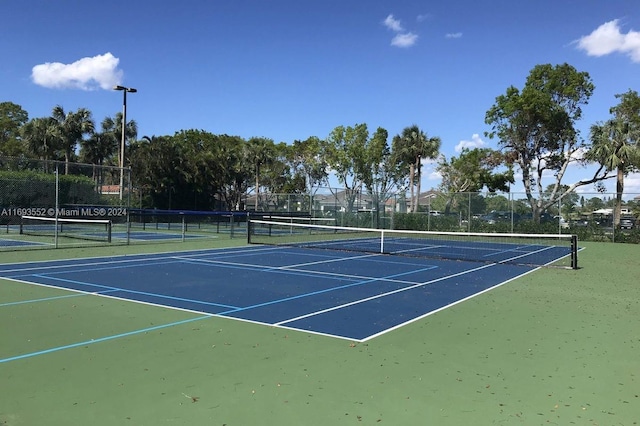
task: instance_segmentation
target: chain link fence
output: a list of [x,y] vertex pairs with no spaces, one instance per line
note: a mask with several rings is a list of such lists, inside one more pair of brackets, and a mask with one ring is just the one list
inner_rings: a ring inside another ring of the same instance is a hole
[[[111,238],[111,225],[126,227],[131,192],[130,183],[130,170],[112,167],[18,158],[0,157],[0,250],[7,249],[36,248],[53,246],[74,246],[91,244]],[[90,230],[98,224],[98,229]],[[107,222],[110,229],[106,229]]]
[[240,236],[245,229],[246,218],[253,214],[259,216],[277,215],[300,216],[317,219],[316,223],[367,228],[468,232],[488,232],[574,234],[581,240],[640,243],[640,194],[624,194],[624,204],[616,210],[616,193],[572,193],[534,214],[525,193],[444,193],[430,189],[412,199],[410,194],[398,193],[381,194],[332,188],[321,188],[313,194],[284,194],[264,193],[244,196],[241,212],[216,212],[143,210],[141,191],[131,187],[131,170],[113,167],[18,158],[0,157],[0,250],[12,250],[103,243],[161,242],[223,233]]
[[615,207],[616,194],[596,192],[573,193],[542,209],[534,216],[532,206],[525,193],[452,193],[448,194],[433,190],[422,193],[412,201],[410,195],[400,193],[376,194],[365,191],[348,191],[332,188],[323,188],[315,194],[263,194],[245,197],[248,210],[296,215],[304,215],[314,218],[334,218],[336,225],[392,229],[428,230],[433,231],[575,234],[582,240],[640,243],[640,193],[624,194],[624,201],[619,212]]

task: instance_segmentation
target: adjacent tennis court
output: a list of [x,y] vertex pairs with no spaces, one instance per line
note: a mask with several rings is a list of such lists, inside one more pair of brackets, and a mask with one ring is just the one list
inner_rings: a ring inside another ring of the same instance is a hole
[[36,217],[23,217],[21,225],[7,225],[4,232],[0,234],[0,249],[38,248],[36,247],[88,246],[106,244],[128,244],[170,241],[204,238],[218,238],[215,234],[204,231],[198,232],[192,231],[188,233],[180,224],[174,224],[173,228],[166,226],[139,226],[128,227],[124,224],[114,225],[109,221],[78,219],[60,219]]

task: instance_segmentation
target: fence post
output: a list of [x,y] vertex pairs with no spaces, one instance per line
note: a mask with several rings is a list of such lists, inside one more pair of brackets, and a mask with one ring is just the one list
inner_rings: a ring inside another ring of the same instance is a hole
[[55,219],[54,242],[54,247],[58,249],[58,229],[59,207],[59,173],[58,164],[56,164],[55,173]]
[[468,207],[467,222],[468,220],[467,232],[471,232],[471,221],[472,217],[471,208],[471,192],[469,192],[468,194],[467,192],[468,198]]

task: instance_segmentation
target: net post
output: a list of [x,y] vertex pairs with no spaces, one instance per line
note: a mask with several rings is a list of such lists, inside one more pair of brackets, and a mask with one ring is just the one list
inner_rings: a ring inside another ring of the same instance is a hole
[[572,235],[571,240],[571,268],[574,269],[578,269],[578,244],[577,235]]
[[249,215],[247,217],[247,244],[251,244],[251,240],[252,228],[253,226],[252,221]]
[[59,185],[60,185],[59,178],[59,173],[58,166],[56,163],[55,178],[55,218],[54,241],[54,247],[58,249],[58,229],[59,207],[59,200],[60,196],[59,191],[60,190]]
[[[131,231],[131,213],[130,209],[127,209],[126,222],[125,224],[126,228],[126,245],[130,245]],[[143,231],[144,229],[144,215],[141,213],[140,217],[142,221],[143,225]]]
[[112,223],[110,220],[106,225],[107,238],[107,242],[110,243],[112,242]]
[[230,238],[233,239],[234,237],[234,211],[231,211],[230,218]]
[[186,236],[186,216],[185,214],[181,212],[182,217],[181,226],[182,226],[181,233],[181,238],[182,242],[185,242]]
[[380,239],[381,237],[380,244],[380,253],[383,254],[384,252],[384,238],[385,232],[386,231],[382,230],[380,232]]

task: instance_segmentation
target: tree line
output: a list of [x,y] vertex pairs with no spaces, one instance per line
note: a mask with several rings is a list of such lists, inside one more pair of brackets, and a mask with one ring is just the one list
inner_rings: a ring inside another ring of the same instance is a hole
[[[193,129],[177,131],[174,135],[137,137],[137,123],[132,120],[125,124],[126,146],[125,166],[132,168],[132,186],[142,194],[144,206],[157,208],[224,209],[256,208],[260,193],[314,193],[329,182],[330,175],[335,176],[345,192],[347,203],[353,203],[356,193],[366,190],[380,203],[393,193],[409,193],[408,211],[417,211],[423,161],[433,159],[442,178],[439,190],[449,197],[444,209],[454,208],[457,192],[508,191],[517,171],[521,174],[528,207],[535,219],[563,198],[571,196],[579,186],[592,185],[603,187],[604,180],[616,178],[616,217],[620,217],[625,175],[640,169],[640,97],[634,89],[615,96],[619,103],[610,109],[610,117],[591,125],[588,137],[584,139],[576,127],[595,88],[590,76],[565,63],[558,65],[537,65],[530,72],[522,88],[509,87],[486,112],[485,123],[490,127],[485,136],[497,139],[498,151],[486,148],[464,149],[459,155],[447,158],[439,152],[443,141],[413,123],[391,138],[388,131],[380,126],[373,131],[364,123],[337,126],[325,137],[314,136],[286,143],[263,137],[245,138]],[[117,166],[122,127],[122,113],[105,118],[97,128],[88,108],[66,113],[61,106],[54,107],[50,116],[30,119],[21,106],[4,101],[0,106],[0,155]],[[576,182],[564,183],[563,178],[569,166],[576,163],[596,165],[593,173]],[[255,205],[241,206],[245,194],[255,194]],[[553,184],[542,185],[550,176]]]

